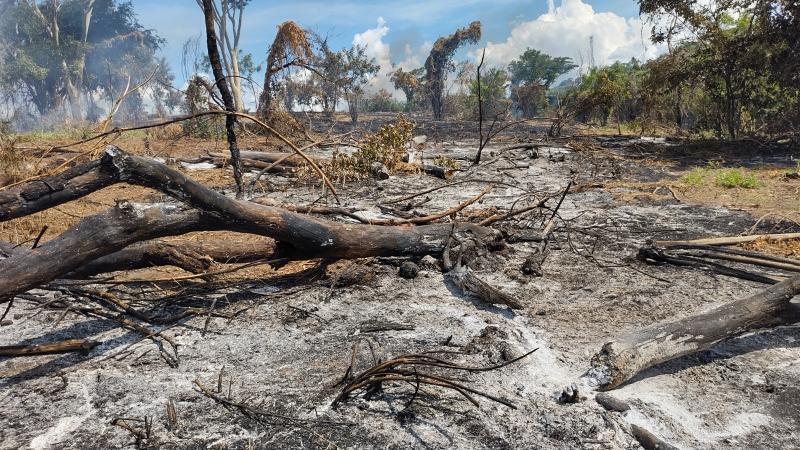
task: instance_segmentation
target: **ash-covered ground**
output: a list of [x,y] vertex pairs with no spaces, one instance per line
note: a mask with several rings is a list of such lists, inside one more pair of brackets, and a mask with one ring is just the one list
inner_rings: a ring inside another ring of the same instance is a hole
[[[633,407],[625,413],[608,412],[594,401],[594,392],[579,383],[592,355],[613,337],[662,320],[679,318],[760,290],[764,285],[676,267],[647,265],[636,260],[637,249],[649,239],[688,238],[742,233],[756,220],[743,212],[679,203],[666,188],[637,193],[628,188],[596,188],[591,184],[612,179],[651,182],[667,175],[609,154],[586,154],[556,143],[538,149],[538,157],[523,149],[495,155],[487,148],[483,166],[459,172],[453,180],[475,180],[405,201],[420,213],[439,212],[478,194],[487,184],[481,180],[503,181],[464,213],[501,208],[560,191],[572,177],[580,187],[566,197],[541,278],[523,274],[519,268],[539,243],[512,242],[477,265],[480,277],[522,301],[526,308],[514,311],[464,296],[445,282],[436,257],[415,260],[421,271],[413,280],[397,276],[401,258],[380,258],[356,262],[368,275],[347,286],[334,286],[330,279],[309,277],[278,283],[269,280],[241,282],[195,294],[197,303],[217,298],[216,308],[232,317],[199,316],[163,331],[179,344],[177,368],[166,364],[157,346],[137,333],[121,330],[116,322],[45,310],[20,300],[13,308],[10,325],[0,327],[0,346],[81,337],[103,342],[89,353],[0,359],[0,447],[5,448],[358,448],[492,448],[640,448],[629,429],[636,423],[679,448],[791,448],[800,446],[800,327],[784,327],[747,335],[648,370],[612,394]],[[531,356],[497,370],[456,375],[462,382],[491,395],[511,401],[516,410],[477,395],[478,408],[456,392],[410,383],[390,384],[367,398],[361,392],[335,408],[331,407],[357,342],[356,372],[399,354],[436,350],[463,352],[442,356],[469,366],[493,366],[537,348]],[[398,174],[386,180],[352,184],[340,189],[345,204],[371,217],[386,214],[374,205],[444,183],[423,174]],[[319,187],[271,176],[274,200],[304,205],[319,198]],[[446,141],[430,146],[429,156],[441,152],[457,160],[473,154],[475,142]],[[548,211],[497,226],[511,235],[541,228]],[[221,397],[273,415],[226,407],[200,392],[195,380]],[[559,403],[562,388],[577,383],[581,394],[578,403]]]

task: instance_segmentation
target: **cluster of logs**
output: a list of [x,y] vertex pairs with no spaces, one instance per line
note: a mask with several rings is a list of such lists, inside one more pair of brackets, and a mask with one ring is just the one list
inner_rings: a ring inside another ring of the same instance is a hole
[[[195,272],[205,269],[203,257],[239,260],[279,258],[298,259],[325,258],[358,258],[365,257],[440,254],[451,237],[471,238],[478,242],[492,241],[498,234],[487,228],[467,223],[454,226],[447,224],[427,224],[416,226],[388,226],[364,224],[348,224],[317,218],[278,207],[230,198],[200,184],[179,172],[150,159],[130,155],[110,145],[99,160],[72,168],[56,176],[34,181],[0,192],[0,222],[34,213],[86,195],[109,185],[122,182],[155,189],[179,201],[175,203],[140,204],[120,201],[115,207],[85,219],[57,237],[33,249],[12,248],[7,244],[0,249],[7,256],[0,261],[0,301],[65,276],[85,276],[119,269],[142,267],[160,259]],[[210,230],[227,230],[261,235],[273,239],[259,248],[231,247],[229,243],[172,246],[166,245],[157,238]]]

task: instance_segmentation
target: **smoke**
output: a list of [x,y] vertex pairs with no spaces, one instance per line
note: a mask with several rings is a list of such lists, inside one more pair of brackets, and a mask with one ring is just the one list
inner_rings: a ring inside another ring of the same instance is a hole
[[[513,27],[504,41],[486,43],[485,66],[504,67],[530,47],[555,56],[570,56],[582,70],[619,61],[627,61],[635,57],[642,61],[654,58],[667,51],[665,45],[653,45],[649,40],[649,29],[639,17],[626,18],[611,12],[599,12],[583,0],[561,0],[557,7],[554,0],[548,0],[548,11],[533,19],[519,23]],[[401,92],[393,88],[390,78],[391,71],[396,67],[411,70],[422,66],[432,45],[430,41],[416,48],[409,44],[388,43],[390,28],[384,17],[378,17],[376,26],[354,35],[353,44],[365,46],[368,56],[375,58],[381,69],[370,81],[366,88],[367,92],[376,92],[382,88],[390,92],[400,101],[404,98]],[[468,54],[475,62],[480,56],[481,50],[474,50]]]

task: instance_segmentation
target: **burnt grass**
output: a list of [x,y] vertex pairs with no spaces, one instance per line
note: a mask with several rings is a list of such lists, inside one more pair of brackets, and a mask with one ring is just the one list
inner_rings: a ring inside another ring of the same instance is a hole
[[[675,319],[760,290],[763,285],[684,268],[646,265],[636,259],[637,249],[651,239],[673,239],[738,234],[750,228],[757,219],[744,212],[679,202],[665,190],[651,187],[670,175],[644,164],[629,150],[633,144],[654,145],[630,138],[617,147],[599,138],[591,141],[606,151],[574,150],[564,138],[539,149],[537,157],[520,150],[473,169],[466,160],[477,146],[467,126],[433,123],[416,130],[442,145],[425,158],[440,152],[462,163],[455,179],[502,180],[485,198],[463,212],[506,210],[525,194],[555,194],[573,177],[579,187],[565,198],[542,277],[527,276],[520,269],[537,244],[515,241],[484,256],[474,266],[485,280],[522,301],[524,309],[513,311],[466,297],[445,282],[436,258],[414,259],[420,270],[415,279],[398,276],[403,258],[377,258],[355,262],[365,272],[348,283],[333,283],[323,269],[311,269],[291,278],[192,284],[185,293],[157,307],[166,312],[185,305],[214,306],[219,314],[189,318],[164,331],[178,343],[178,367],[166,365],[157,346],[137,333],[120,329],[116,322],[47,310],[19,300],[10,314],[11,323],[0,328],[0,346],[83,337],[102,342],[88,353],[0,359],[0,448],[440,448],[638,448],[629,424],[638,424],[680,448],[787,448],[800,446],[798,402],[800,331],[796,326],[749,334],[717,345],[712,349],[651,368],[612,394],[632,405],[628,413],[607,412],[593,400],[594,393],[580,385],[577,403],[559,403],[562,388],[577,382],[602,344],[615,336],[662,320]],[[443,357],[472,367],[500,364],[533,349],[539,349],[525,359],[493,371],[454,374],[465,384],[513,403],[516,410],[478,396],[479,408],[451,389],[390,382],[366,396],[362,391],[332,409],[356,342],[355,372],[400,354],[438,350],[461,352]],[[421,174],[395,174],[387,180],[352,183],[340,188],[344,204],[370,215],[381,214],[376,205],[444,182]],[[479,193],[487,185],[474,181],[421,196],[407,209],[423,214],[444,210]],[[308,204],[320,197],[317,185],[273,175],[270,196],[281,202]],[[507,236],[540,229],[550,213],[545,210],[497,225]],[[544,129],[509,130],[486,150],[486,162],[498,158],[493,150],[516,140],[541,139]],[[612,180],[649,183],[638,200],[622,202],[614,196],[637,187],[592,187]],[[200,392],[195,381],[239,405],[223,404]],[[127,286],[128,294],[140,288],[145,296],[160,297],[148,286]],[[757,231],[797,231],[763,222]],[[167,404],[174,405],[175,417],[171,420]]]

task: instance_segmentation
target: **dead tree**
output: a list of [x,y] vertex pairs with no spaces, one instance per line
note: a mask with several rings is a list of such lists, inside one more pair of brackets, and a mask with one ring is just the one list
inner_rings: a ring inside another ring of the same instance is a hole
[[425,63],[427,87],[430,94],[433,114],[435,119],[440,120],[443,118],[444,103],[444,80],[448,65],[454,54],[459,47],[466,43],[477,43],[481,36],[481,25],[480,21],[474,21],[468,27],[459,29],[451,35],[447,37],[441,37],[436,40]]
[[[103,168],[121,182],[152,188],[181,201],[193,209],[171,204],[142,205],[123,202],[103,213],[85,219],[59,236],[36,248],[0,261],[0,299],[5,299],[68,274],[97,259],[118,251],[134,243],[159,237],[184,234],[193,231],[222,229],[257,234],[272,238],[279,242],[275,254],[290,258],[355,258],[375,256],[392,256],[438,254],[443,250],[454,229],[451,224],[432,224],[413,227],[404,226],[354,225],[324,220],[278,208],[230,198],[200,184],[183,174],[155,161],[127,154],[110,145],[101,161]],[[455,230],[462,238],[488,243],[499,236],[491,230],[466,223]],[[50,206],[66,201],[65,196],[58,196]],[[47,208],[41,198],[37,203],[37,208]],[[20,216],[14,209],[9,215]]]
[[[203,0],[203,8],[205,21],[206,35],[206,40],[209,59],[215,80],[215,84],[219,90],[225,106],[226,111],[233,113],[237,112],[235,101],[222,68],[217,41],[214,19],[214,9],[213,0]],[[237,196],[241,196],[244,192],[243,175],[235,130],[236,122],[236,115],[228,114],[225,119],[227,138],[231,155],[231,164],[233,168],[234,178],[237,188]]]
[[757,329],[800,321],[800,308],[789,301],[800,292],[800,275],[796,275],[744,299],[720,305],[706,312],[690,316],[680,320],[656,324],[606,343],[592,359],[592,367],[584,377],[601,390],[613,389],[623,384],[645,369],[676,358],[704,350],[723,340]]
[[269,49],[267,57],[263,89],[259,98],[258,115],[265,118],[270,110],[273,97],[275,78],[279,72],[295,67],[306,67],[313,58],[313,53],[305,31],[293,21],[286,21],[279,25],[275,38]]

